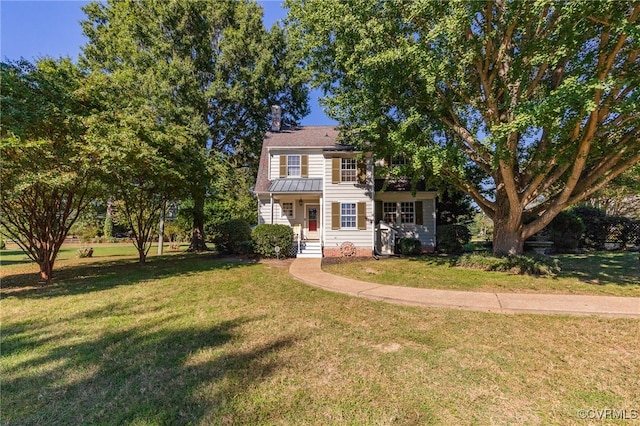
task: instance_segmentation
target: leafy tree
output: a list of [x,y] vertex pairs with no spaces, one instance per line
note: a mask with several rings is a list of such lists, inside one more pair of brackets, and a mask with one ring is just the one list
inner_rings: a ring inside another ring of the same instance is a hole
[[366,149],[389,152],[389,146],[423,164],[426,172],[438,174],[469,195],[494,222],[494,253],[522,253],[525,240],[545,227],[561,210],[590,196],[640,160],[640,46],[639,3],[610,1],[501,1],[467,2],[336,0],[289,0],[291,39],[297,39],[314,74],[314,84],[326,90],[328,113],[344,125],[346,140],[367,141]]
[[610,216],[621,216],[628,217],[632,219],[640,220],[640,164],[636,164],[616,178],[611,183],[588,198],[585,202],[593,207],[603,210]]
[[50,282],[57,254],[71,227],[96,194],[99,160],[98,150],[86,137],[87,129],[86,122],[93,103],[86,89],[86,74],[68,60],[43,59],[33,64],[24,61],[0,64],[2,122],[0,130],[0,176],[2,183],[0,191],[0,221],[5,231],[31,259],[39,264],[41,278]]
[[118,221],[127,225],[133,242],[139,254],[139,262],[143,264],[151,247],[153,234],[158,224],[161,212],[167,200],[181,195],[185,184],[184,171],[188,170],[189,161],[194,155],[188,127],[167,119],[175,112],[171,100],[172,88],[159,84],[148,73],[134,74],[117,70],[107,75],[97,74],[96,91],[100,92],[100,109],[93,114],[90,129],[90,138],[101,142],[102,154],[104,161],[104,178],[115,200],[115,216]]
[[207,162],[216,160],[221,156],[234,156],[245,165],[256,169],[263,135],[267,129],[270,104],[281,104],[288,120],[295,122],[308,112],[305,79],[297,65],[296,57],[287,47],[287,35],[277,25],[267,32],[262,23],[262,9],[255,2],[246,0],[232,1],[219,0],[207,1],[178,0],[170,2],[112,1],[91,3],[83,9],[88,16],[82,27],[90,42],[83,48],[86,61],[93,69],[111,73],[118,71],[148,76],[150,84],[168,85],[173,88],[173,116],[164,118],[190,127],[191,141],[198,149],[187,170],[189,191],[194,204],[191,250],[206,250],[204,228],[204,206],[211,179]]

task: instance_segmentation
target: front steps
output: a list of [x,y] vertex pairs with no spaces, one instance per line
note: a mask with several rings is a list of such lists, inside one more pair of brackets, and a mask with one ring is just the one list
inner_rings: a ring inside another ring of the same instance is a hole
[[311,241],[303,240],[300,245],[300,253],[297,254],[296,258],[322,258],[322,249],[320,241]]

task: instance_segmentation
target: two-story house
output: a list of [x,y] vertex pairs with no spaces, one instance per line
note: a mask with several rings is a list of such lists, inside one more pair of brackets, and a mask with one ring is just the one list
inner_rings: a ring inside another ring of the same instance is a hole
[[258,199],[258,224],[284,224],[292,227],[296,236],[301,242],[298,256],[315,257],[385,254],[394,254],[396,239],[406,237],[419,238],[424,251],[433,251],[435,247],[435,231],[436,193],[419,187],[414,194],[404,182],[386,182],[374,178],[374,159],[369,155],[355,151],[353,147],[337,144],[339,130],[332,126],[309,126],[282,130],[274,129],[266,134],[263,143],[255,192]]

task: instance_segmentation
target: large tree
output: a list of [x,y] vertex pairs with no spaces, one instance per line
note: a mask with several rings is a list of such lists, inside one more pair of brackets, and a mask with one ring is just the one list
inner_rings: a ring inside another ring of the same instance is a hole
[[495,253],[521,253],[526,239],[542,229],[565,207],[580,202],[640,160],[640,24],[640,3],[619,1],[477,1],[467,2],[339,0],[290,0],[290,25],[314,72],[315,84],[325,89],[329,114],[344,124],[346,135],[367,142],[366,148],[387,153],[396,150],[412,157],[416,167],[423,167],[425,172],[438,174],[469,195],[495,223],[494,246]]
[[155,80],[153,73],[134,74],[117,70],[107,75],[99,73],[93,74],[95,98],[99,100],[99,106],[91,117],[88,135],[100,147],[103,160],[104,180],[110,197],[114,199],[115,217],[119,224],[126,226],[139,255],[139,263],[145,263],[165,202],[185,195],[185,174],[189,169],[190,161],[198,155],[190,141],[191,133],[189,127],[166,118],[175,115],[175,105],[171,102],[173,88]]
[[86,89],[86,75],[68,59],[59,60],[43,59],[34,65],[28,62],[4,63],[0,64],[2,122],[0,128],[0,222],[5,231],[40,268],[41,279],[51,280],[56,257],[71,227],[96,194],[100,162],[98,149],[87,140],[87,118],[93,108],[93,100]]
[[191,250],[206,249],[204,234],[204,205],[211,178],[207,161],[214,161],[222,156],[235,156],[252,168],[257,164],[263,134],[267,130],[270,107],[273,103],[282,105],[288,119],[295,123],[307,113],[307,89],[294,54],[287,49],[286,34],[278,25],[267,31],[262,24],[262,9],[255,2],[246,0],[210,0],[206,1],[178,0],[169,2],[133,1],[94,2],[85,7],[87,18],[82,27],[90,42],[83,48],[87,63],[95,70],[111,73],[118,71],[150,75],[157,82],[174,86],[172,102],[176,105],[175,114],[167,119],[191,126],[193,143],[200,149],[200,154],[194,158],[188,171],[191,196],[194,203]]

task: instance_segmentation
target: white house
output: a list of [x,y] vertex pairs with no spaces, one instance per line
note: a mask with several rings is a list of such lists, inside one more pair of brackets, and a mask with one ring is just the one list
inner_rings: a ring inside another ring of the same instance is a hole
[[337,144],[339,130],[332,126],[312,126],[278,130],[279,125],[266,134],[263,144],[255,191],[258,201],[258,224],[283,224],[291,226],[300,243],[299,257],[344,256],[368,256],[374,254],[394,254],[396,239],[406,237],[418,238],[426,252],[435,250],[436,204],[436,192],[420,188],[413,194],[408,182],[397,181],[389,182],[374,178],[374,159],[368,154],[355,151],[353,147]]

